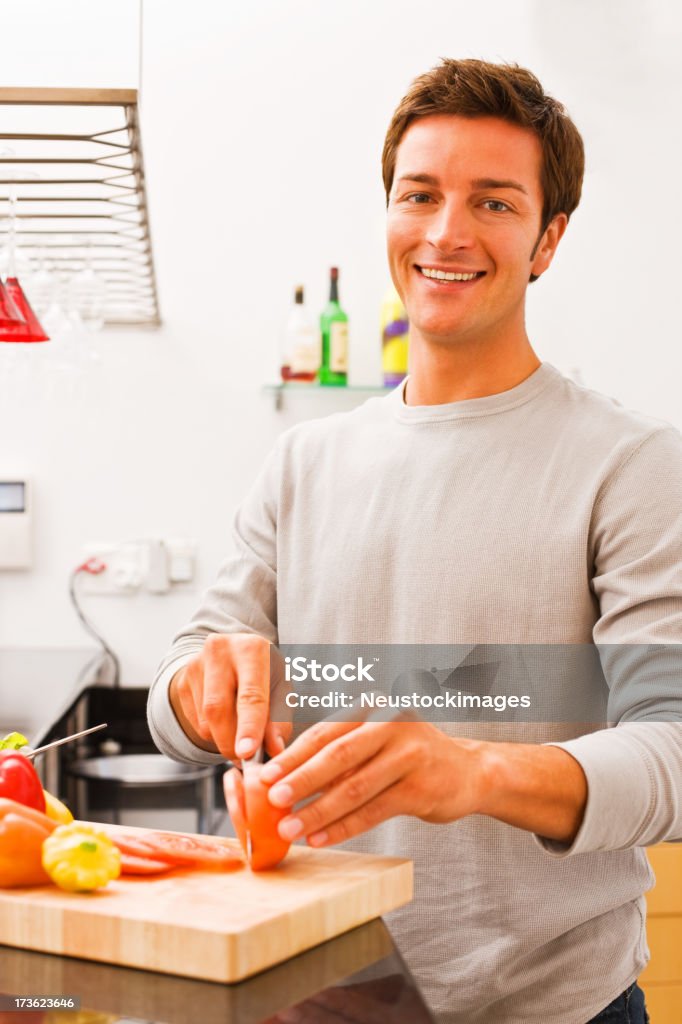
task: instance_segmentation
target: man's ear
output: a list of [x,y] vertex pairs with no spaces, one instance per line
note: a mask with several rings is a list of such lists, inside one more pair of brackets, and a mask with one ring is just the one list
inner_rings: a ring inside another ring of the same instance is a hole
[[531,274],[537,277],[541,276],[550,266],[556,250],[568,224],[568,218],[565,213],[559,213],[551,221],[536,244],[531,256]]

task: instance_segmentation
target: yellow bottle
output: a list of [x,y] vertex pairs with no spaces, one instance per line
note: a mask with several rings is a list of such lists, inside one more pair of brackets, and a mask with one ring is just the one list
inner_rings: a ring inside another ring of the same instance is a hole
[[392,284],[385,294],[381,308],[382,360],[383,382],[386,387],[395,387],[406,377],[408,366],[409,324],[405,308],[395,288]]

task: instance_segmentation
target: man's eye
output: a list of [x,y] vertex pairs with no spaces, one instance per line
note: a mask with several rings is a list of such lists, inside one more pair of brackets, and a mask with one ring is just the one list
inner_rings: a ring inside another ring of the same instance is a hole
[[413,193],[406,196],[406,201],[414,203],[420,205],[425,203],[429,201],[431,197],[426,193]]
[[507,204],[499,200],[487,200],[482,204],[493,212],[505,212],[511,209]]

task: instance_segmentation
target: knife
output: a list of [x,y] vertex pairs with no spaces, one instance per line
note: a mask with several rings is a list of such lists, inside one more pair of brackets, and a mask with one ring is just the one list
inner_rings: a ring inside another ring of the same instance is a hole
[[[241,760],[241,764],[242,774],[245,775],[247,768],[256,765],[262,764],[263,760],[263,748],[261,744],[257,749],[252,756]],[[251,863],[253,850],[251,833],[247,818],[246,825],[246,853],[249,864]]]

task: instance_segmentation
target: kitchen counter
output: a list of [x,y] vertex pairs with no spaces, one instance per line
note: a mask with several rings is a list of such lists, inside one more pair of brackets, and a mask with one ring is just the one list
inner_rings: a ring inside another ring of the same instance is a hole
[[[348,1024],[432,1024],[433,1020],[412,977],[382,920],[374,920],[234,986],[218,984],[0,946],[0,986],[4,994],[27,996],[74,996],[81,1000],[80,1014],[63,1010],[41,1013],[21,1013],[24,1024],[32,1021],[87,1024],[108,1024],[118,1021],[160,1024],[183,1024],[199,1018],[203,1024],[330,1024],[341,1019]],[[10,1017],[0,1012],[0,1023]]]

